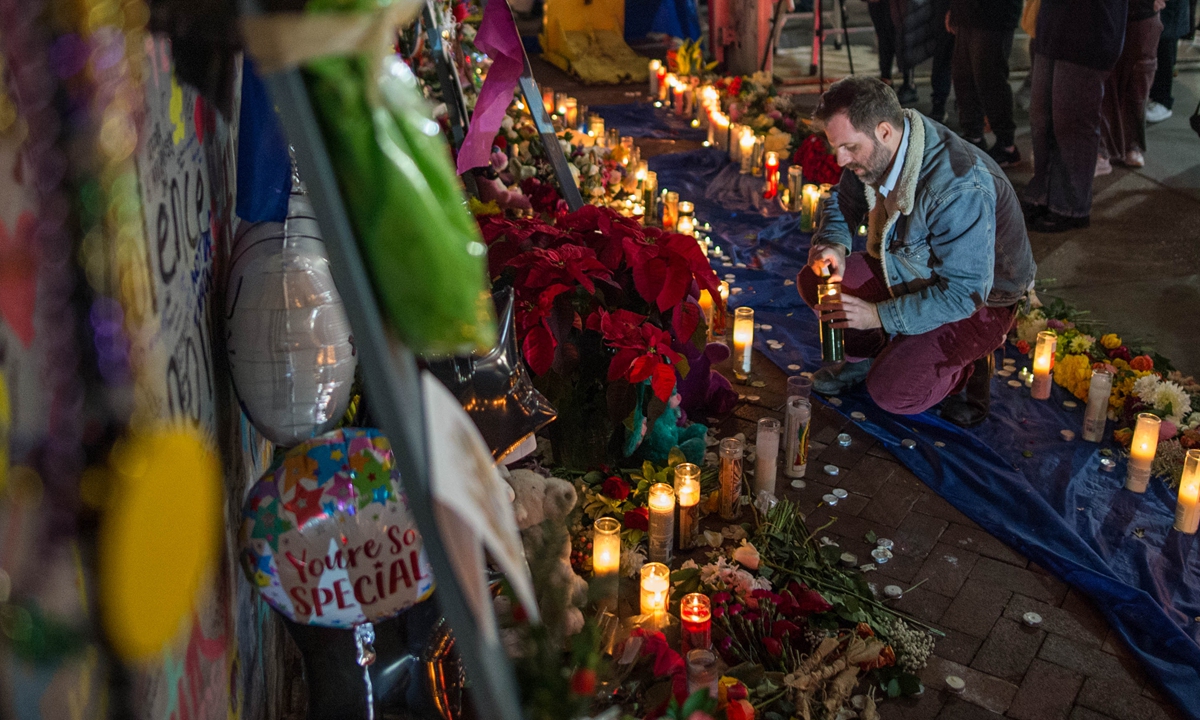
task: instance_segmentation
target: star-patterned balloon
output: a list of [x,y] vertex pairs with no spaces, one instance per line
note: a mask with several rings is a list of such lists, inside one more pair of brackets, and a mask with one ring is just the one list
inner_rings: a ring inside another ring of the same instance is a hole
[[331,627],[349,627],[394,616],[431,595],[434,584],[419,534],[407,508],[387,440],[374,429],[343,428],[305,442],[287,452],[281,462],[253,485],[243,506],[243,520],[240,537],[241,559],[246,576],[272,607],[298,623]]

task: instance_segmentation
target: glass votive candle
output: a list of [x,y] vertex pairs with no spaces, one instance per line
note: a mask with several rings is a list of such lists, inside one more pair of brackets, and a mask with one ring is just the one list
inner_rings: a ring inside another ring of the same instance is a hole
[[700,474],[700,469],[697,465],[690,463],[680,463],[674,467],[674,487],[677,498],[679,510],[679,548],[685,550],[694,547],[698,533],[699,513],[699,505],[701,497]]
[[647,562],[642,567],[640,573],[640,606],[641,614],[659,618],[666,615],[670,583],[669,578],[669,569],[665,564],[658,562]]
[[1031,386],[1031,397],[1035,399],[1044,400],[1049,398],[1052,384],[1051,373],[1053,366],[1057,340],[1056,334],[1051,331],[1043,331],[1038,333],[1033,365],[1033,382]]
[[649,519],[649,560],[662,563],[670,563],[674,541],[675,492],[671,485],[664,483],[655,483],[649,488],[648,495]]
[[1113,373],[1104,368],[1094,369],[1090,380],[1087,405],[1085,409],[1081,436],[1083,440],[1090,442],[1099,442],[1103,439],[1106,423],[1113,380]]
[[685,656],[693,649],[709,649],[711,645],[711,630],[712,620],[710,598],[702,593],[689,593],[682,598],[680,607],[681,629],[681,651]]
[[1200,526],[1200,449],[1191,449],[1186,452],[1178,494],[1178,498],[1174,526],[1176,530],[1186,534],[1195,534]]
[[718,686],[720,675],[718,659],[715,653],[708,649],[693,649],[685,654],[687,666],[688,695],[690,695],[701,689],[707,689],[711,697],[715,699],[718,697]]
[[621,549],[621,523],[614,518],[606,517],[596,520],[593,526],[593,572],[596,586],[595,595],[598,599],[597,605],[604,609],[615,610],[618,590]]
[[1133,492],[1142,493],[1146,491],[1151,472],[1151,467],[1156,453],[1161,421],[1159,417],[1149,413],[1139,413],[1129,453],[1128,470],[1125,487]]
[[740,506],[743,477],[743,465],[744,443],[736,437],[722,439],[719,446],[719,513],[721,518],[727,520],[737,519],[741,510]]
[[668,191],[665,195],[662,218],[662,227],[666,230],[674,231],[678,218],[678,210],[680,201],[678,192],[672,191]]
[[544,107],[547,114],[552,114],[556,111],[555,100],[555,92],[550,86],[542,86],[542,98]]
[[786,401],[784,439],[785,456],[783,462],[785,475],[795,480],[805,477],[809,446],[809,434],[811,423],[811,402],[809,398],[794,396],[789,396]]
[[755,476],[753,485],[755,499],[761,492],[767,492],[774,496],[776,491],[777,469],[780,445],[781,425],[778,419],[765,417],[758,421],[755,440],[756,454]]
[[747,380],[751,370],[754,329],[754,310],[749,307],[738,307],[734,313],[733,338],[733,355],[735,376],[740,380]]
[[787,377],[786,386],[786,397],[796,396],[806,398],[810,398],[813,385],[813,382],[810,376],[802,375],[796,375]]

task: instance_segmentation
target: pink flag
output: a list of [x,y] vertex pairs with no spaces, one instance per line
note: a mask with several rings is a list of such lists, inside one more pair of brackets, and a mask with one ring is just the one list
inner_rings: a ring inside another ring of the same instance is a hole
[[467,132],[457,158],[457,171],[461,176],[467,169],[488,165],[494,139],[512,99],[512,92],[524,68],[524,52],[507,0],[493,0],[485,6],[480,29],[475,39],[476,46],[490,57],[493,61],[479,95]]

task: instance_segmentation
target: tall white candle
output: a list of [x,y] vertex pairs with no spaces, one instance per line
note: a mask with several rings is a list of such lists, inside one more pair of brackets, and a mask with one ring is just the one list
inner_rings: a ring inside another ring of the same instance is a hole
[[689,549],[694,546],[698,529],[699,515],[699,504],[701,496],[700,479],[700,469],[697,465],[690,463],[680,463],[674,467],[674,487],[678,499],[679,513],[679,549]]
[[740,503],[743,475],[743,464],[744,444],[739,438],[724,438],[720,443],[719,450],[720,461],[719,470],[719,513],[721,518],[727,520],[736,519],[740,513]]
[[1104,368],[1093,370],[1089,386],[1088,400],[1084,415],[1081,437],[1084,441],[1095,442],[1100,442],[1104,434],[1113,380],[1113,374]]
[[774,495],[776,491],[777,468],[780,443],[781,424],[776,418],[761,418],[758,422],[756,438],[756,461],[754,485],[755,497],[761,492],[766,491]]
[[1049,398],[1052,384],[1051,373],[1053,367],[1057,338],[1053,331],[1043,331],[1038,334],[1033,365],[1033,383],[1031,387],[1031,397],[1035,399],[1044,400]]
[[1151,472],[1152,463],[1156,453],[1161,421],[1157,416],[1149,413],[1140,413],[1137,417],[1137,421],[1131,445],[1127,478],[1125,487],[1133,492],[1142,493],[1146,491]]
[[649,517],[649,560],[656,562],[670,563],[674,541],[674,521],[675,495],[673,487],[665,483],[654,483],[649,489],[648,495]]
[[754,312],[752,308],[746,307],[740,307],[735,310],[733,329],[733,346],[734,370],[736,378],[743,380],[748,378],[751,370],[753,338],[754,332]]
[[1200,449],[1191,449],[1186,452],[1182,476],[1180,482],[1174,527],[1185,534],[1195,534],[1200,526]]
[[593,538],[593,572],[595,576],[597,603],[602,609],[615,611],[617,600],[619,581],[619,570],[621,550],[621,541],[620,537],[621,525],[615,518],[606,517],[595,520]]
[[784,462],[785,476],[796,479],[805,477],[809,442],[809,430],[811,418],[811,405],[809,399],[798,396],[792,396],[787,399],[785,419],[785,455]]
[[649,95],[652,99],[658,95],[658,71],[662,66],[662,62],[656,58],[649,61],[648,71],[649,69]]

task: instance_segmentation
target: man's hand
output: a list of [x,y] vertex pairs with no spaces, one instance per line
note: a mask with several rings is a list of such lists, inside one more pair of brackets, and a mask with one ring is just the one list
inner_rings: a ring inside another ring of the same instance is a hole
[[956,29],[951,23],[951,14],[948,10],[945,17],[945,29],[951,34],[956,34]]
[[866,330],[881,328],[882,325],[876,305],[853,296],[842,293],[842,302],[834,303],[821,303],[816,306],[822,321],[832,321],[832,327],[845,329]]
[[841,282],[845,263],[845,250],[841,245],[815,246],[809,254],[809,266],[818,278],[822,278],[822,270],[828,266],[830,273],[829,281]]

